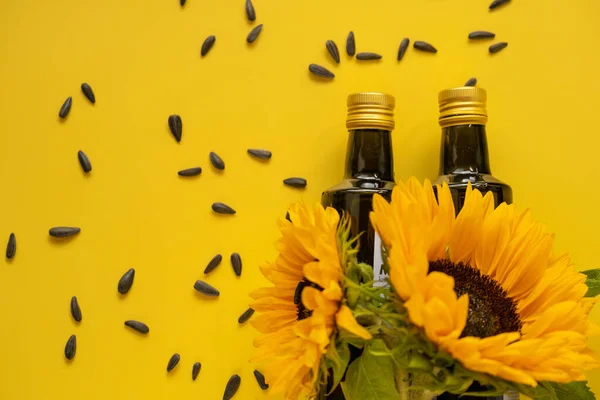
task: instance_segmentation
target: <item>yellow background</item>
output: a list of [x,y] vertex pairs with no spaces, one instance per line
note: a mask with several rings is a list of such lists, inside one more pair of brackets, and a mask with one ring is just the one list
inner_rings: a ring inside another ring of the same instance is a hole
[[[596,0],[516,1],[490,14],[487,0],[285,1],[255,0],[257,23],[264,23],[263,33],[252,47],[244,40],[252,26],[245,19],[244,0],[209,1],[192,0],[182,9],[177,0],[3,0],[0,5],[0,187],[0,238],[3,246],[10,232],[16,232],[18,247],[14,261],[0,260],[0,397],[4,399],[219,399],[231,374],[243,376],[238,399],[263,399],[248,364],[254,333],[250,325],[238,326],[237,319],[248,305],[247,292],[264,283],[256,266],[274,256],[275,222],[292,200],[317,201],[323,189],[341,180],[345,150],[345,98],[352,91],[386,91],[397,97],[394,143],[396,179],[437,177],[440,130],[437,124],[437,92],[476,76],[489,95],[489,140],[493,173],[513,186],[517,205],[534,208],[534,214],[556,232],[556,249],[569,252],[580,269],[599,267],[598,163],[600,143],[598,132],[600,5]],[[191,289],[211,257],[222,252],[225,262],[206,279],[222,291],[219,300],[205,300]],[[510,46],[494,57],[487,54],[489,42],[469,43],[466,34],[478,29],[493,31]],[[409,50],[401,64],[394,59],[401,38],[429,41],[439,49],[437,56]],[[354,30],[358,51],[381,52],[383,61],[358,63],[344,54],[347,31]],[[82,234],[61,244],[49,239],[47,229],[57,225],[81,226]],[[320,82],[310,77],[306,66],[315,61],[337,73],[333,82]],[[136,268],[135,286],[121,299],[115,288],[121,275],[129,268]],[[168,131],[167,117],[175,112],[183,117],[183,140],[177,144]],[[145,320],[152,332],[145,338],[122,327],[125,319]],[[269,163],[258,162],[245,154],[248,147],[270,148],[275,154]],[[209,205],[217,200],[231,204],[239,213],[233,217],[214,216]],[[334,65],[325,52],[325,40],[334,39],[343,53],[341,65]],[[283,187],[281,179],[291,176],[307,177],[309,184],[305,192]],[[67,338],[76,333],[78,352],[71,365],[62,356]],[[243,256],[244,272],[239,280],[232,272],[228,257],[235,250]],[[83,323],[76,325],[69,314],[69,299],[78,296],[83,312]],[[208,161],[208,151],[216,151],[227,162],[224,173],[215,173]],[[90,157],[94,171],[84,177],[75,155],[81,148]],[[201,177],[183,180],[176,175],[177,170],[198,165],[205,169]],[[198,53],[204,38],[212,33],[218,38],[213,49],[203,60]],[[73,106],[66,122],[58,121],[57,112],[67,96],[73,96]],[[80,83],[90,82],[98,98],[94,107],[81,95]],[[180,366],[168,376],[164,368],[173,352],[181,353]],[[203,366],[197,382],[190,381],[191,365],[199,360]],[[590,374],[593,388],[600,392],[600,373]]]

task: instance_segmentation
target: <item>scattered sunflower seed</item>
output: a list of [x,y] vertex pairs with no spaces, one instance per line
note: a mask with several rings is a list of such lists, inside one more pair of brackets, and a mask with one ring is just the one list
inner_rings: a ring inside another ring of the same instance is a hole
[[72,97],[69,96],[65,101],[61,107],[58,114],[60,118],[65,119],[68,115],[70,111],[72,104]]
[[200,167],[193,167],[191,168],[190,168],[178,171],[178,175],[184,177],[191,177],[196,176],[201,174],[202,170],[202,168]]
[[200,362],[196,362],[193,364],[192,373],[192,378],[194,382],[197,378],[201,369],[201,364]]
[[202,45],[201,50],[201,56],[204,57],[211,49],[215,43],[216,39],[217,38],[213,35],[209,35],[205,40]]
[[211,260],[206,267],[204,271],[204,274],[208,274],[219,266],[222,260],[222,258],[221,254],[216,254]]
[[242,313],[238,319],[238,323],[241,324],[242,324],[249,320],[254,313],[256,311],[252,308],[248,308],[243,314]]
[[149,327],[145,324],[141,322],[133,320],[128,320],[124,322],[124,325],[131,328],[140,333],[144,334],[148,334],[149,332]]
[[510,0],[495,0],[490,4],[489,9],[490,10],[492,10],[496,8],[506,4],[510,2]]
[[255,9],[251,0],[246,0],[245,7],[247,19],[250,21],[255,21],[256,17]]
[[235,273],[237,277],[241,276],[242,272],[242,263],[241,256],[237,253],[232,253],[231,257],[230,258],[231,264]]
[[470,78],[464,85],[465,86],[476,86],[477,82],[477,79],[473,77],[474,78]]
[[128,293],[128,292],[131,288],[133,284],[135,275],[135,271],[134,268],[131,268],[121,277],[118,283],[118,292],[123,295]]
[[218,297],[221,293],[214,287],[205,282],[198,280],[194,285],[194,289],[203,294],[212,297]]
[[336,44],[331,40],[327,40],[326,43],[326,48],[329,53],[336,63],[340,64],[340,57],[338,48]]
[[235,210],[229,206],[223,203],[220,202],[216,202],[212,204],[212,210],[217,213],[231,215],[236,214]]
[[304,188],[308,185],[306,179],[297,177],[291,177],[293,178],[288,178],[283,180],[283,183],[288,186],[296,188]]
[[499,43],[492,44],[489,48],[489,53],[493,54],[498,52],[502,50],[507,47],[508,43],[506,42],[497,42]]
[[247,38],[247,42],[249,43],[253,43],[258,37],[262,30],[263,26],[263,24],[259,24],[259,25],[252,29],[248,35]]
[[10,233],[8,241],[6,251],[6,257],[7,259],[11,259],[15,256],[16,252],[16,237],[14,233]]
[[262,390],[266,390],[270,387],[268,386],[270,385],[266,384],[264,375],[259,371],[258,370],[254,370],[254,372],[253,372],[258,384]]
[[262,149],[248,149],[247,151],[250,155],[259,159],[267,160],[271,158],[273,156],[272,155],[271,151]]
[[77,299],[74,295],[71,299],[70,306],[71,314],[74,320],[78,322],[81,322],[82,318],[82,313]]
[[356,55],[356,59],[359,60],[378,60],[382,58],[382,57],[380,54],[368,52],[361,52]]
[[95,104],[96,98],[95,100],[95,95],[91,87],[88,83],[82,83],[81,88],[82,91],[86,98],[93,104]]
[[239,375],[235,374],[236,375],[231,376],[226,386],[223,397],[223,400],[231,400],[233,397],[237,392],[239,388],[241,383],[241,379]]
[[71,335],[66,344],[64,352],[65,356],[68,360],[72,360],[75,356],[76,352],[76,335]]
[[347,37],[346,44],[346,50],[348,55],[350,56],[354,56],[356,51],[355,39],[353,31],[350,31]]
[[61,238],[73,236],[79,233],[81,229],[77,227],[54,227],[49,229],[49,235],[53,237]]
[[88,157],[87,156],[82,150],[78,151],[78,159],[81,166],[81,167],[85,173],[87,173],[91,172],[92,168],[91,162],[90,162]]
[[171,372],[178,364],[180,360],[180,356],[178,353],[174,353],[176,354],[173,354],[168,363],[167,368],[167,372]]
[[423,41],[415,41],[413,45],[414,48],[421,51],[433,53],[437,53],[437,49],[435,47],[428,43]]
[[327,78],[332,79],[335,77],[334,73],[323,67],[316,64],[310,64],[309,67],[309,71],[315,75],[323,78]]
[[403,38],[401,42],[399,48],[397,58],[398,61],[401,61],[404,56],[407,49],[410,43],[410,42],[409,38]]
[[186,4],[186,0],[180,0],[180,5],[183,6]]
[[485,31],[474,31],[469,34],[468,37],[470,40],[487,39],[494,38],[495,34],[491,32]]
[[210,161],[213,166],[219,170],[224,170],[225,168],[225,164],[221,157],[216,154],[217,153],[211,152],[210,151],[209,157]]
[[171,132],[177,142],[180,142],[182,137],[182,121],[180,116],[178,115],[171,115],[168,119],[168,124]]

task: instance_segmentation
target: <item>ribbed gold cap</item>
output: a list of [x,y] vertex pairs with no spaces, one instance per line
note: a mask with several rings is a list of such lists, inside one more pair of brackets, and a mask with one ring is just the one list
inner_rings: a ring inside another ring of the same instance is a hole
[[444,127],[469,124],[474,124],[485,125],[488,121],[486,107],[487,94],[485,90],[481,88],[468,86],[470,87],[461,87],[446,89],[440,92],[438,96],[440,113],[439,118],[439,122],[440,126]]
[[364,92],[362,93],[355,93],[348,96],[347,102],[348,112],[346,126],[348,130],[365,129],[372,129],[393,130],[395,126],[394,117],[395,98],[389,94],[370,92]]

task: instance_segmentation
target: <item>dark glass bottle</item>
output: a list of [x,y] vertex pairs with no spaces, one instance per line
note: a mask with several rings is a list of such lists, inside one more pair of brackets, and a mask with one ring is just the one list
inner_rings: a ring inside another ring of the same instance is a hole
[[[490,166],[486,132],[487,115],[486,104],[487,95],[484,89],[473,87],[461,87],[445,90],[439,93],[440,117],[440,124],[442,128],[442,138],[440,154],[440,175],[435,183],[440,184],[446,182],[449,187],[457,215],[463,206],[467,187],[469,182],[484,195],[488,192],[492,192],[495,208],[503,202],[512,203],[512,191],[511,187],[492,176]],[[502,400],[503,396],[478,397],[445,393],[437,397],[437,400]],[[475,382],[468,390],[472,391],[485,391],[487,388]]]
[[[322,197],[322,204],[350,215],[352,235],[362,234],[359,239],[358,260],[374,266],[375,279],[383,284],[386,278],[382,269],[381,242],[370,222],[369,215],[372,210],[372,198],[377,193],[390,200],[394,182],[393,161],[391,132],[394,127],[393,112],[395,101],[392,96],[379,93],[359,93],[348,96],[348,114],[347,127],[349,132],[344,179],[337,185],[323,192]],[[326,395],[330,388],[323,388],[317,399],[345,400],[340,385],[330,394]],[[359,356],[361,351],[351,347],[351,360]]]

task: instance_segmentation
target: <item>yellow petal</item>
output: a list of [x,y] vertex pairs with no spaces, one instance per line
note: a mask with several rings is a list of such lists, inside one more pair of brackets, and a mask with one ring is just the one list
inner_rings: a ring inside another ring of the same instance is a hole
[[365,340],[370,340],[372,336],[365,328],[358,324],[351,311],[346,305],[342,305],[336,315],[336,322],[337,326],[342,328]]

